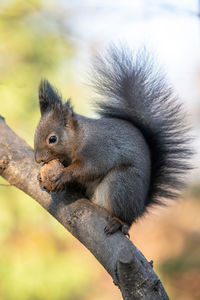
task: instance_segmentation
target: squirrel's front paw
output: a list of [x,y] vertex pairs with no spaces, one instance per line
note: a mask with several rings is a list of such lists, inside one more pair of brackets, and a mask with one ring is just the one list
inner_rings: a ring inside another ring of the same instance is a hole
[[64,187],[67,181],[66,175],[64,171],[56,177],[52,183],[52,187],[51,191],[55,193],[59,193],[63,188],[64,190]]

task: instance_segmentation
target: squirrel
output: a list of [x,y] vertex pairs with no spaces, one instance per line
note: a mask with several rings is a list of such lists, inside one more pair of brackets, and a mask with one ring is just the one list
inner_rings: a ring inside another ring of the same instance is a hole
[[130,49],[113,47],[108,50],[106,57],[98,56],[95,61],[92,79],[100,98],[94,103],[100,118],[89,118],[74,112],[70,99],[63,104],[61,94],[46,80],[42,80],[39,87],[39,101],[41,117],[35,133],[34,143],[35,159],[37,163],[46,163],[54,159],[58,159],[66,166],[61,173],[55,178],[52,191],[57,193],[66,188],[67,183],[77,182],[85,187],[85,197],[97,205],[107,210],[111,216],[104,230],[106,234],[112,234],[120,229],[127,236],[130,225],[146,212],[148,207],[155,204],[164,204],[163,199],[176,198],[184,184],[183,176],[190,167],[189,160],[192,154],[189,145],[190,141],[188,128],[184,123],[184,111],[180,102],[166,82],[165,77],[160,70],[156,68],[147,52],[141,51],[134,56]]

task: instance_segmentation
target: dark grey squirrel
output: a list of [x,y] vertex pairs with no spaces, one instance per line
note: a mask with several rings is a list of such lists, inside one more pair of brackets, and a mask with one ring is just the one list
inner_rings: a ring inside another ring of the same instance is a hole
[[99,114],[100,118],[88,118],[74,112],[69,100],[64,104],[59,93],[50,84],[47,80],[42,80],[39,87],[39,99],[41,118],[36,130],[34,145],[36,163],[46,163],[53,159],[59,159],[65,167],[62,173],[55,179],[53,192],[57,193],[66,187],[67,183],[76,182],[84,186],[86,198],[107,210],[112,217],[105,228],[105,233],[111,234],[120,229],[124,234],[128,234],[129,227],[137,218],[144,214],[150,205],[163,203],[163,199],[170,198],[176,198],[184,184],[183,176],[190,167],[189,160],[192,154],[189,145],[190,140],[187,126],[185,125],[182,105],[174,95],[172,90],[167,84],[164,75],[156,69],[151,58],[145,50],[135,55],[127,48],[119,48],[112,46],[105,57],[96,57],[92,79],[96,89],[102,99],[95,102],[96,110]]

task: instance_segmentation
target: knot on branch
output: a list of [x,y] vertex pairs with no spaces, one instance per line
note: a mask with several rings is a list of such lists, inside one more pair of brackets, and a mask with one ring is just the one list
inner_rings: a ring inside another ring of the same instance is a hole
[[4,154],[0,160],[0,174],[4,173],[3,172],[6,168],[9,162],[9,160],[8,156],[5,155]]
[[5,122],[5,118],[4,117],[0,115],[0,120]]
[[153,268],[153,263],[154,263],[152,259],[151,261],[149,261],[150,266]]

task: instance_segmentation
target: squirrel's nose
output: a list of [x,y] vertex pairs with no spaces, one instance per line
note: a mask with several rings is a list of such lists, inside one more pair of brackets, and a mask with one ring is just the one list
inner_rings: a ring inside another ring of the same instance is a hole
[[40,155],[38,151],[36,151],[35,154],[35,160],[38,164],[39,163],[43,162],[43,160]]

